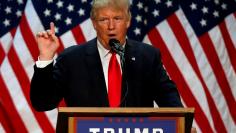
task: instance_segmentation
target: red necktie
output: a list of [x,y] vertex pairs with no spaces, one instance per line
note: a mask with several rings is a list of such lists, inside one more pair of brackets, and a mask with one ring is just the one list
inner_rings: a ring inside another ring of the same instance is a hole
[[112,52],[112,55],[109,63],[108,72],[108,95],[110,107],[118,107],[120,105],[121,93],[121,73],[120,66],[118,62],[116,57],[116,53]]

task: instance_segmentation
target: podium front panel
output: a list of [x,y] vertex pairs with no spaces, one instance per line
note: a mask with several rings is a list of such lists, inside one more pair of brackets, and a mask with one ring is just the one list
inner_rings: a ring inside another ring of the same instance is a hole
[[59,111],[56,132],[61,133],[68,133],[66,132],[73,133],[167,133],[186,133],[190,132],[192,124],[194,112],[194,108],[60,108]]
[[141,116],[133,117],[124,117],[118,116],[120,117],[69,117],[69,129],[68,127],[69,133],[183,133],[184,129],[181,123],[184,123],[184,118],[182,117],[139,117]]

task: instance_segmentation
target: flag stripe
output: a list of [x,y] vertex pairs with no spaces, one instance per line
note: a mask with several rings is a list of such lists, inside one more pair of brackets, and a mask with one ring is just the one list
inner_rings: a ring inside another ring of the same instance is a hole
[[11,43],[13,39],[13,38],[10,32],[7,33],[3,36],[1,37],[0,44],[5,53],[7,53],[9,51]]
[[0,132],[2,133],[6,133],[6,132],[3,127],[0,121]]
[[[14,131],[14,129],[11,124],[9,119],[7,118],[7,114],[5,113],[4,108],[1,103],[0,101],[0,130],[2,125],[4,129],[4,130],[9,133],[12,132],[13,133]],[[1,129],[0,131],[1,133]]]
[[226,130],[218,110],[217,109],[213,99],[209,92],[207,87],[202,77],[199,69],[197,63],[195,56],[194,56],[192,48],[185,31],[183,27],[180,23],[176,15],[174,14],[169,17],[168,17],[167,21],[168,21],[171,28],[172,28],[175,35],[178,40],[179,43],[184,52],[190,63],[197,75],[203,87],[204,91],[205,92],[209,107],[210,107],[211,115],[214,121],[219,121],[216,123],[214,123],[217,132],[226,132]]
[[[230,36],[230,38],[232,41],[233,45],[233,49],[236,50],[236,33],[235,35],[236,31],[235,33],[236,25],[236,19],[233,14],[232,14],[228,16],[225,20],[227,30]],[[234,97],[236,98],[236,89],[234,89],[233,92]]]
[[[58,108],[56,108],[54,109],[49,111],[45,111],[45,113],[47,116],[54,129],[56,129],[57,118],[58,112]],[[64,107],[65,107],[65,106],[64,105]]]
[[[28,0],[26,6],[24,13],[25,13],[25,18],[26,18],[29,25],[27,26],[31,27],[29,29],[33,32],[31,33],[35,34],[39,32],[41,32],[45,30],[43,25],[42,24],[40,19],[36,12],[34,7],[32,3],[32,0]],[[49,23],[48,24],[49,26]]]
[[224,41],[223,34],[220,29],[218,25],[217,27],[213,28],[209,33],[209,35],[213,43],[213,45],[217,54],[222,67],[226,78],[229,84],[230,88],[232,92],[230,93],[235,94],[234,92],[232,91],[236,89],[236,74],[234,70],[231,61],[230,63],[229,54],[227,51],[226,45]]
[[79,25],[77,26],[76,27],[72,29],[72,34],[73,34],[75,39],[78,45],[79,44],[84,43],[86,41],[83,34]]
[[[160,48],[161,52],[164,53],[165,53],[162,57],[164,65],[168,72],[171,78],[177,83],[178,89],[180,92],[180,94],[183,98],[185,102],[188,107],[195,107],[195,118],[198,123],[199,127],[201,128],[202,132],[213,132],[213,130],[210,125],[207,119],[207,118],[203,112],[203,111],[194,97],[191,92],[182,75],[178,69],[176,68],[178,68],[173,59],[169,53],[168,49],[166,47],[164,42],[160,36],[160,35],[158,31],[159,30],[153,29],[149,32],[148,36],[150,39],[150,40],[154,46]],[[199,117],[200,116],[202,117]]]
[[37,130],[42,132],[41,129],[38,124],[30,109],[29,105],[28,105],[23,93],[22,94],[22,89],[19,84],[19,82],[16,78],[15,73],[14,73],[10,64],[8,60],[8,58],[5,58],[1,66],[1,72],[3,80],[9,91],[10,96],[13,101],[16,108],[20,115],[20,116],[24,122],[26,127],[28,131],[32,131]]
[[15,107],[13,103],[9,93],[6,86],[5,85],[3,80],[0,74],[0,90],[1,94],[0,92],[1,101],[3,101],[4,102],[0,104],[4,107],[1,111],[1,112],[3,111],[6,116],[7,121],[9,121],[10,126],[12,131],[13,129],[15,133],[16,132],[27,132],[27,130],[24,124]]
[[227,25],[227,30],[230,35],[230,37],[233,43],[234,49],[236,49],[236,36],[235,32],[236,26],[236,17],[235,19],[234,15],[230,15],[225,19],[226,27]]
[[224,20],[219,26],[220,29],[222,33],[223,38],[226,48],[227,51],[229,56],[230,61],[234,70],[235,73],[236,71],[236,60],[234,59],[236,56],[236,50],[234,46],[230,36],[227,30],[226,24]]
[[64,46],[60,38],[58,38],[59,42],[59,45],[60,43],[58,50],[57,48],[57,53],[59,53],[63,51],[64,50]]
[[90,40],[96,37],[96,32],[93,27],[92,24],[93,26],[91,19],[87,19],[87,20],[81,23],[80,26],[84,36],[86,40]]
[[[28,77],[27,79],[27,75],[22,67],[22,66],[14,49],[14,47],[12,47],[9,52],[9,61],[11,65],[12,66],[17,78],[18,79],[22,89],[24,96],[26,99],[28,104],[30,105],[29,91],[30,83]],[[38,121],[40,126],[44,132],[54,132],[54,130],[51,124],[48,120],[48,119],[44,113],[37,113],[33,108],[32,110],[32,106],[30,106],[31,109],[34,115]]]
[[214,72],[214,73],[219,84],[223,94],[226,100],[226,102],[229,108],[230,114],[231,112],[231,117],[232,117],[235,123],[236,119],[236,106],[235,101],[229,86],[228,81],[227,81],[221,65],[218,57],[214,48],[211,40],[208,34],[207,34],[200,36],[199,40],[204,51]]
[[0,67],[5,56],[5,53],[2,47],[1,41],[0,44]]
[[33,74],[33,68],[34,62],[33,57],[32,57],[30,52],[24,40],[25,40],[22,35],[21,32],[20,28],[18,28],[17,33],[14,38],[18,38],[16,39],[14,39],[13,43],[12,43],[15,51],[27,75],[28,80],[31,79],[31,78]]
[[[169,50],[169,51],[172,56],[178,67],[178,69],[182,70],[184,71],[181,71],[184,78],[189,87],[189,88],[194,96],[196,97],[198,101],[200,106],[203,108],[205,108],[205,113],[209,118],[211,122],[212,120],[212,119],[210,115],[210,112],[208,108],[206,96],[204,94],[203,96],[204,92],[202,86],[199,80],[193,70],[185,55],[178,42],[175,35],[167,22],[168,21],[164,21],[161,23],[156,27],[159,32],[160,35]],[[199,99],[201,99],[202,102],[199,102],[200,101]],[[174,56],[177,55],[179,56]]]
[[21,31],[21,33],[25,41],[25,43],[27,46],[34,60],[37,60],[39,53],[36,40],[35,41],[35,36],[33,35],[31,30],[27,22],[25,15],[23,15],[22,18],[22,20],[19,26]]
[[65,48],[69,47],[73,45],[76,45],[77,43],[74,37],[72,32],[70,31],[69,31],[64,34],[60,36],[61,41]]
[[[3,82],[2,77],[0,77],[1,82],[0,84],[1,84],[0,88],[2,97],[4,102],[3,101],[4,107],[5,107],[7,112],[8,112],[10,117],[9,118],[10,122],[13,123],[13,128],[15,131],[28,132],[24,124],[24,123],[20,117],[17,110],[16,109],[14,105],[20,105],[18,104],[14,104],[10,95],[8,91],[8,89],[4,84],[4,80]],[[12,39],[16,32],[15,28],[14,30],[4,36],[1,40],[4,44],[4,45],[0,43],[1,44],[0,47],[1,49],[1,46],[5,46],[5,52],[8,52],[9,47],[11,47],[11,45]],[[4,60],[2,56],[1,55],[0,64],[2,64],[3,60]],[[1,50],[1,53],[5,55],[3,50]],[[1,70],[4,65],[5,64],[1,65]],[[6,72],[5,70],[4,72]],[[29,127],[28,129],[30,129]]]
[[211,116],[209,107],[207,104],[207,98],[203,88],[197,76],[186,57],[177,40],[175,35],[172,30],[172,29],[168,28],[171,26],[167,23],[163,23],[163,22],[157,26],[158,30],[166,45],[177,66],[179,70],[182,70],[181,73],[189,88],[192,94],[196,99],[198,103],[201,108],[204,108],[204,112],[212,128],[214,129],[214,127],[213,120]]
[[[231,118],[226,102],[223,95],[220,90],[220,88],[215,77],[203,50],[197,37],[194,33],[191,27],[184,16],[182,14],[184,13],[179,11],[177,15],[180,21],[184,26],[190,42],[192,49],[194,49],[194,51],[193,51],[198,63],[197,63],[203,79],[207,87],[210,94],[213,98],[214,101],[217,108],[220,113],[220,115],[223,120],[224,126],[225,124],[226,129],[230,131],[230,128],[228,127],[232,127],[232,123],[233,121]],[[215,117],[213,113],[211,117]],[[218,123],[214,121],[212,121],[215,123]],[[205,110],[205,107],[201,107],[204,108]],[[207,92],[206,95],[208,95]],[[202,98],[197,98],[200,99]]]

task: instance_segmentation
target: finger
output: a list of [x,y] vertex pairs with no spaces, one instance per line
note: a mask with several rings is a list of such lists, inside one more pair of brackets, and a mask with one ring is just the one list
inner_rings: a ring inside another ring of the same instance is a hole
[[58,43],[58,39],[56,35],[55,34],[51,34],[50,38],[51,36],[53,40],[57,43]]
[[36,34],[36,37],[40,37],[42,34],[43,33],[39,32]]
[[48,30],[46,31],[49,36],[52,36],[52,34],[51,30]]
[[44,31],[40,32],[39,31],[36,35],[36,37],[40,37],[38,38],[44,37]]
[[46,38],[48,38],[48,33],[45,31],[42,32],[43,35],[42,36]]
[[55,34],[55,26],[53,22],[50,22],[50,29],[52,34]]

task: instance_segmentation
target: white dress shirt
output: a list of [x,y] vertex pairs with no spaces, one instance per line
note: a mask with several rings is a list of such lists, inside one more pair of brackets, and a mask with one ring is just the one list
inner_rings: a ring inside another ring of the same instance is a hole
[[[110,51],[103,47],[103,46],[97,39],[97,46],[101,61],[103,69],[103,71],[105,79],[106,84],[106,88],[108,88],[108,68],[110,59],[112,55],[109,51]],[[43,68],[47,66],[48,65],[53,62],[53,58],[52,60],[42,61],[38,58],[38,61],[36,61],[36,66],[39,68]],[[117,54],[116,53],[116,58],[117,58],[119,65],[120,63],[120,56]],[[121,73],[122,73],[122,69],[121,69]],[[121,68],[121,66],[120,64],[120,68]]]
[[[105,79],[106,84],[106,88],[108,88],[108,72],[109,62],[112,55],[112,52],[111,54],[109,49],[108,51],[105,47],[104,49],[103,45],[98,41],[97,40],[97,45],[101,61],[103,69],[103,71]],[[120,63],[120,56],[117,54],[116,53],[116,58],[117,58],[119,65]],[[121,66],[120,64],[120,68],[121,72],[122,72]]]

